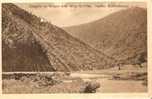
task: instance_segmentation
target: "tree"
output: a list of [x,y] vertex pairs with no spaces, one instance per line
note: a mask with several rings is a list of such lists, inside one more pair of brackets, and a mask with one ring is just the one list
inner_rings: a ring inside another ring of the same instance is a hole
[[142,67],[142,65],[141,64],[145,62],[146,62],[146,60],[145,55],[146,57],[145,53],[140,53],[142,54],[138,55],[137,60],[138,58],[137,63],[140,67],[141,69]]

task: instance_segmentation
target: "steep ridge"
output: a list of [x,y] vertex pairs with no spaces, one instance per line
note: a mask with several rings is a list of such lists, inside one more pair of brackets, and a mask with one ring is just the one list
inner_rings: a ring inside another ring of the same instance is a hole
[[48,22],[42,22],[40,18],[20,8],[13,4],[2,4],[2,48],[3,46],[2,55],[2,62],[3,60],[2,67],[3,71],[68,71],[85,70],[100,69],[112,67],[115,62],[115,60],[96,50],[92,48],[88,45],[71,36],[62,29]]
[[[33,30],[27,25],[23,23],[25,22],[21,19],[17,18],[17,16],[13,15],[14,14],[10,11],[11,7],[11,6],[3,4],[2,7],[2,70],[5,71],[37,71],[42,70],[40,71],[44,71],[46,70],[42,68],[44,67],[48,67],[48,70],[52,71],[53,69],[50,65],[49,61],[42,49],[40,44],[36,42],[36,41],[33,35]],[[12,6],[13,8],[13,5]]]
[[144,62],[145,60],[146,62],[147,54],[147,13],[146,9],[137,7],[133,7],[131,8],[130,8],[116,12],[96,21],[88,23],[75,26],[68,27],[64,27],[64,31],[65,30],[72,35],[76,37],[95,48],[114,58],[121,63],[130,64],[134,64],[139,63],[140,58],[142,57]]

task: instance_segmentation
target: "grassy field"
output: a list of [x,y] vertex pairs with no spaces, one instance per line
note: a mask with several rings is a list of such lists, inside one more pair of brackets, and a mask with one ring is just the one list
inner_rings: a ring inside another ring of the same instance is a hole
[[94,82],[86,82],[82,79],[79,77],[73,77],[69,76],[69,73],[12,73],[14,74],[6,73],[8,74],[3,74],[3,84],[2,89],[3,87],[3,93],[6,94],[16,94],[39,93],[48,93],[46,94],[53,93],[93,93],[97,91],[95,90],[101,86],[98,83]]
[[57,74],[48,74],[46,75],[45,73],[41,74],[37,73],[38,74],[23,74],[19,73],[17,74],[3,74],[3,93],[15,94],[16,93],[69,93],[73,92],[74,93],[78,93],[79,91],[80,86],[84,83],[82,80],[77,78],[77,79],[72,80],[72,82],[63,82],[63,79],[67,77],[65,75]]
[[[6,94],[26,93],[75,93],[85,93],[85,89],[89,90],[87,88],[88,84],[89,85],[89,89],[94,90],[90,92],[107,93],[119,93],[119,92],[123,93],[128,92],[126,93],[143,92],[147,92],[147,75],[146,68],[138,69],[126,69],[119,70],[115,68],[111,69],[108,69],[96,71],[88,71],[74,72],[68,73],[70,72],[65,73],[61,72],[52,72],[42,73],[44,72],[38,73],[3,73],[3,93]],[[88,82],[91,82],[90,86]],[[94,88],[96,89],[91,89]]]

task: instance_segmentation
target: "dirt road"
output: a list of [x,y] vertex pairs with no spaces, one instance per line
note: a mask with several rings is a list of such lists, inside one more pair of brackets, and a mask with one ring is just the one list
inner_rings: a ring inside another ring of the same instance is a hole
[[125,92],[129,93],[142,92],[147,92],[147,87],[143,85],[142,86],[142,81],[130,80],[111,80],[112,76],[113,75],[99,74],[94,74],[90,73],[92,74],[87,73],[89,74],[85,73],[72,73],[71,76],[75,78],[75,77],[79,77],[83,79],[85,81],[94,81],[99,82],[101,86],[97,91],[97,92],[106,93],[118,93],[116,92],[123,93],[127,93]]

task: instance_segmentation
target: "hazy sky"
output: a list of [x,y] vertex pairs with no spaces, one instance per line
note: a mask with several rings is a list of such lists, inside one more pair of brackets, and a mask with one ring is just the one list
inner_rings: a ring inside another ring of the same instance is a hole
[[[62,27],[68,26],[81,24],[93,21],[104,17],[114,12],[120,11],[120,10],[128,8],[126,6],[122,7],[105,7],[107,6],[101,7],[76,7],[78,8],[72,7],[51,7],[47,5],[52,5],[47,3],[48,4],[17,4],[17,5],[26,10],[33,13],[34,14],[41,17],[45,18],[46,20],[51,22],[51,23],[56,25]],[[128,5],[135,6],[145,7],[145,4],[141,3],[133,3],[135,4],[130,4]],[[41,7],[33,7],[33,5],[37,5]],[[60,4],[55,4],[58,5]]]

